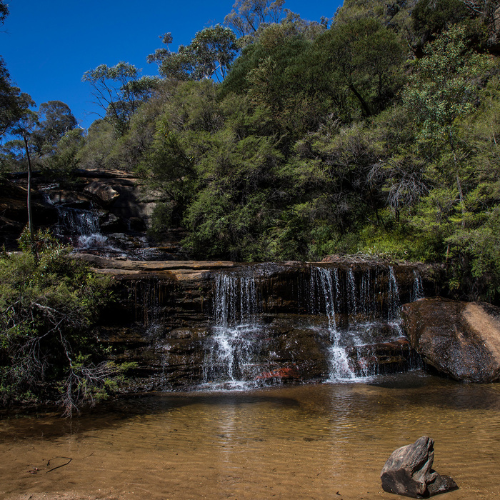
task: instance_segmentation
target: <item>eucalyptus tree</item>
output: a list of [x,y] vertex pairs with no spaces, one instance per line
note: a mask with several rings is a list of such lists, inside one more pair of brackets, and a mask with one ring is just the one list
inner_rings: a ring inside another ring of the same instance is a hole
[[236,0],[230,13],[224,18],[224,23],[232,28],[239,34],[241,38],[239,42],[243,46],[251,42],[253,37],[257,34],[260,28],[273,23],[278,23],[282,18],[284,14],[284,7],[285,0]]
[[[0,55],[0,136],[9,131],[23,115],[32,103],[31,97],[27,94],[22,92],[12,81],[8,70],[2,57]],[[0,25],[4,24],[6,18],[9,13],[8,6],[3,0],[0,0]]]
[[53,151],[59,141],[65,134],[73,129],[77,126],[77,121],[68,105],[60,101],[50,101],[41,104],[37,113],[38,117],[38,127],[33,131],[32,138],[36,152],[40,155],[49,154]]
[[3,24],[9,12],[8,9],[8,5],[2,0],[0,0],[0,24]]
[[28,227],[32,251],[36,256],[36,248],[34,242],[34,232],[32,210],[31,188],[32,166],[30,151],[32,147],[31,141],[31,137],[38,123],[38,118],[36,113],[28,109],[26,109],[21,117],[10,130],[10,132],[13,136],[17,136],[21,138],[24,145],[28,169],[27,201],[28,223]]
[[219,82],[224,79],[228,72],[231,64],[238,52],[235,35],[232,30],[219,24],[215,26],[206,28],[198,32],[188,46],[180,45],[177,52],[172,52],[168,47],[174,40],[170,32],[159,37],[168,48],[158,49],[146,58],[149,63],[156,62],[159,66],[159,72],[163,77],[180,80],[200,80],[214,77]]
[[124,62],[120,62],[111,68],[103,64],[92,70],[86,71],[81,80],[89,83],[92,88],[92,95],[95,99],[94,103],[98,105],[104,113],[101,117],[109,119],[113,124],[118,134],[123,135],[128,127],[131,117],[140,106],[153,94],[158,82],[158,78],[147,76],[139,77],[140,70],[133,65]]

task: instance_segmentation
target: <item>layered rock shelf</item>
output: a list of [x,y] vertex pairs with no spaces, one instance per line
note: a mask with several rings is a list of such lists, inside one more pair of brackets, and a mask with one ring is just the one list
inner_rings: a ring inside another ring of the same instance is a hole
[[138,387],[149,389],[187,388],[213,384],[231,384],[242,382],[258,385],[289,382],[322,381],[338,378],[350,378],[406,370],[417,365],[419,361],[399,325],[399,308],[401,303],[413,300],[420,294],[435,290],[431,268],[404,265],[396,266],[343,263],[321,263],[239,264],[232,262],[173,261],[161,262],[144,262],[106,259],[95,255],[83,255],[98,272],[113,277],[119,301],[107,311],[100,324],[101,341],[111,346],[114,359],[138,362],[134,375]]

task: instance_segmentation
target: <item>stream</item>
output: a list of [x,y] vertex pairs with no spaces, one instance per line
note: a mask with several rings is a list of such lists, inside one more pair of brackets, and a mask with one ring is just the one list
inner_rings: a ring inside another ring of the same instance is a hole
[[500,497],[498,470],[500,463],[500,385],[460,384],[425,374],[419,370],[403,374],[380,376],[368,382],[314,384],[240,391],[158,393],[140,397],[125,397],[105,404],[72,420],[64,420],[53,414],[30,416],[4,415],[0,422],[0,499],[187,499],[196,498],[219,499],[388,499],[397,497],[381,491],[380,471],[393,450],[427,434],[435,440],[435,469],[441,474],[451,475],[459,485],[459,490],[445,494],[448,500],[492,499]]

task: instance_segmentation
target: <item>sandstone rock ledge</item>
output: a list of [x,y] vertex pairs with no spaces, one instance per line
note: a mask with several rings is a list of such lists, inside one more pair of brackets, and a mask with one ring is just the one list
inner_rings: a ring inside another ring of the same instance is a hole
[[500,308],[485,303],[463,302],[440,298],[420,300],[403,306],[403,323],[412,346],[422,357],[425,363],[433,367],[440,372],[456,380],[480,383],[500,382]]
[[237,266],[234,262],[226,261],[137,261],[112,259],[97,255],[81,253],[75,253],[72,257],[84,260],[90,264],[97,273],[123,277],[136,275],[163,276],[167,276],[171,279],[179,281],[186,280],[197,280],[203,277],[208,272],[226,268],[231,268]]

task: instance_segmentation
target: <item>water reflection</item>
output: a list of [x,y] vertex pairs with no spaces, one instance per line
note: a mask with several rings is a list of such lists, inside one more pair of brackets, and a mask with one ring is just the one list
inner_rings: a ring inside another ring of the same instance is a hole
[[[74,499],[85,493],[87,498],[164,498],[332,498],[338,491],[343,499],[388,498],[380,489],[379,473],[385,461],[394,449],[415,440],[422,435],[429,435],[436,440],[436,469],[455,478],[461,489],[446,496],[450,499],[496,498],[500,493],[496,478],[500,459],[500,425],[498,417],[500,406],[500,388],[496,385],[465,385],[416,373],[380,378],[367,384],[321,384],[233,393],[180,393],[120,399],[72,421],[47,416],[4,419],[0,421],[0,452],[4,459],[0,465],[0,498],[15,498],[22,493],[36,494],[43,492],[72,492]],[[72,463],[47,474],[47,460],[60,456],[72,457]],[[28,474],[32,467],[40,469],[36,474]]]

